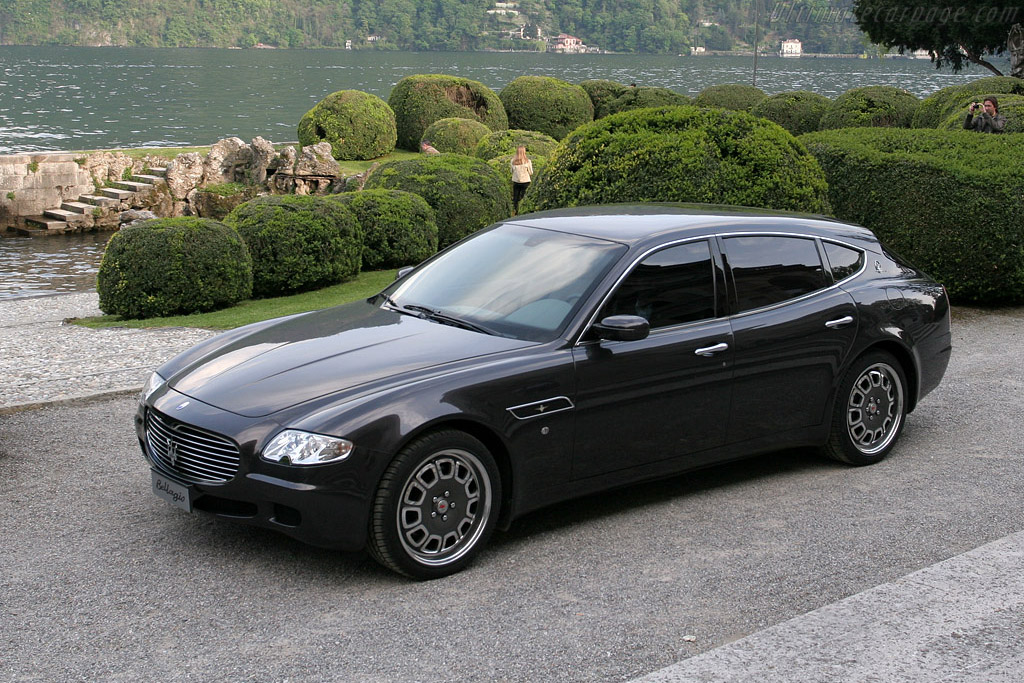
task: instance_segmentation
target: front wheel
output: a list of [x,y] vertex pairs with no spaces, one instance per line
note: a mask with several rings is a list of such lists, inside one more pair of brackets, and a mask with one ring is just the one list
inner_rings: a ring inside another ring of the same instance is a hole
[[381,479],[373,504],[369,533],[369,553],[380,563],[393,570],[416,579],[433,579],[453,574],[464,568],[483,547],[493,530],[501,498],[501,484],[494,458],[480,441],[463,432],[448,430],[429,434],[412,442],[396,456]]
[[881,461],[893,447],[902,430],[906,413],[907,382],[900,364],[890,354],[878,351],[866,354],[855,361],[843,379],[836,397],[830,436],[824,450],[828,456],[852,465],[867,465]]

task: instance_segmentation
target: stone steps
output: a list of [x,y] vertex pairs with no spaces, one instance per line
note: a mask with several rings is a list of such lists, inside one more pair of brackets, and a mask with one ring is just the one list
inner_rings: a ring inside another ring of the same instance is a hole
[[116,181],[110,184],[115,188],[127,190],[135,193],[148,191],[154,189],[154,185],[150,183],[127,181],[121,180],[123,181]]
[[[25,217],[26,229],[18,229],[19,233],[25,235],[39,234],[44,232],[55,231],[64,231],[67,227],[66,221],[59,220],[42,215]],[[33,227],[38,228],[33,231]]]
[[71,219],[82,214],[62,209],[48,209],[43,212],[43,216],[48,218],[66,222]]
[[60,209],[83,215],[90,212],[97,207],[91,204],[78,201],[66,201],[61,204]]
[[116,207],[119,202],[117,199],[111,197],[98,195],[83,195],[79,197],[79,201],[95,206],[106,207]]
[[167,168],[165,167],[151,167],[148,169],[151,175],[158,177],[166,178]]
[[166,182],[165,176],[145,174],[137,174],[132,176],[132,180],[141,183],[153,185]]
[[130,190],[120,189],[118,188],[108,187],[101,190],[102,195],[106,197],[121,201],[129,199],[134,196],[134,192]]

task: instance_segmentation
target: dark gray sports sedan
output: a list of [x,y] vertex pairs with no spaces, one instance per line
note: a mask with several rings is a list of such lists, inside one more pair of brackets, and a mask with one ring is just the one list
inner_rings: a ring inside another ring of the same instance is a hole
[[238,328],[194,347],[156,370],[144,392],[135,423],[156,494],[177,506],[270,528],[319,546],[351,550],[365,547],[383,565],[414,578],[441,577],[463,569],[482,548],[494,530],[531,511],[556,501],[769,451],[810,445],[853,466],[879,462],[895,446],[907,415],[943,378],[951,349],[948,299],[943,287],[886,250],[869,230],[818,217],[709,206],[637,205],[551,211],[512,218],[475,234],[409,271],[369,300]]

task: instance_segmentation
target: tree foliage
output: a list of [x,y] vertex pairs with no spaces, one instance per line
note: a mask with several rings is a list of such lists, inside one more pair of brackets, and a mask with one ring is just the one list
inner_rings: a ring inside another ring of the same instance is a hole
[[968,61],[984,66],[998,75],[1002,75],[998,69],[985,59],[985,53],[1000,54],[1006,51],[1009,31],[1013,23],[1024,22],[1024,2],[1008,0],[976,0],[970,3],[961,3],[950,0],[855,0],[854,14],[859,25],[874,42],[903,51],[922,49],[931,51],[937,68],[948,64],[955,72],[961,70]]

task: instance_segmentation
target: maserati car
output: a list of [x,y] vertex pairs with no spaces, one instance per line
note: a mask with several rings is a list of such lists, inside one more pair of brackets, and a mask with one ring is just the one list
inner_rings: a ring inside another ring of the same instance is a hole
[[951,354],[950,313],[945,288],[885,248],[868,229],[817,216],[718,206],[641,204],[560,209],[510,218],[472,235],[410,269],[375,296],[345,305],[247,325],[203,342],[156,369],[143,391],[135,422],[155,494],[174,506],[273,529],[312,545],[342,550],[364,549],[385,567],[419,580],[451,575],[472,562],[492,535],[526,513],[567,499],[781,449],[811,447],[852,466],[878,463],[894,448],[909,413],[941,382]]

